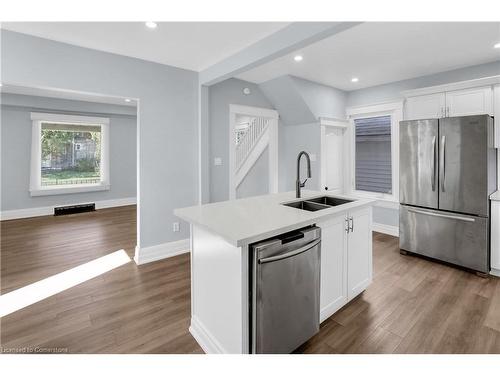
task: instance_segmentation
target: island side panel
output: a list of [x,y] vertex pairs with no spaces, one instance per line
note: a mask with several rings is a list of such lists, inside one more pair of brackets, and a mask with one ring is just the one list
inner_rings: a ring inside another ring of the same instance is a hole
[[242,248],[232,245],[216,234],[200,226],[192,224],[191,229],[191,323],[190,332],[206,353],[248,353],[248,258],[247,247]]

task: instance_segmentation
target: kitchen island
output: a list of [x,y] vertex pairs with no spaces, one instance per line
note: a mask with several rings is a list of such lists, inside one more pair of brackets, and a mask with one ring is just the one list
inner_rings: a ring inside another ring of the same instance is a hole
[[320,321],[326,319],[360,293],[371,283],[372,275],[371,200],[359,199],[336,195],[332,197],[351,201],[316,211],[308,211],[283,204],[326,196],[324,193],[305,190],[301,199],[295,199],[295,192],[288,192],[177,209],[173,213],[191,224],[191,333],[206,353],[251,353],[250,340],[251,309],[250,302],[251,245],[284,233],[314,225],[321,229]]

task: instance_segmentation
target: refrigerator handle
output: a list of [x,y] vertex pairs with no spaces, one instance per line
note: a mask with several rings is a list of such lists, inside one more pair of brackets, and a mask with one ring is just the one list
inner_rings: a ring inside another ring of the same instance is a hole
[[442,136],[441,140],[440,155],[440,177],[441,191],[445,193],[445,178],[446,174],[445,165],[445,147],[446,137]]
[[436,151],[436,136],[434,136],[432,142],[433,155],[432,162],[432,175],[431,179],[432,191],[435,191],[436,186],[436,156],[437,158]]

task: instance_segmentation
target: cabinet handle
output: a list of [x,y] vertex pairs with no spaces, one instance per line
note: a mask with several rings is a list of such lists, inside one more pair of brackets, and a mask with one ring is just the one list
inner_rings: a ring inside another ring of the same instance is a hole
[[445,108],[441,107],[441,117],[445,117],[444,114],[444,109]]
[[446,109],[446,117],[449,117],[449,106],[447,106]]
[[350,231],[353,232],[354,230],[354,223],[352,215],[349,219],[350,224],[349,227]]
[[349,223],[349,219],[347,218],[345,218],[345,229],[346,233],[349,233],[350,229]]

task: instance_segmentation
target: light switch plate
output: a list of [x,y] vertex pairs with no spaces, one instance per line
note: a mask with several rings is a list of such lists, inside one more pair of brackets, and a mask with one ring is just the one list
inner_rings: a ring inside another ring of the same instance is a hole
[[179,222],[174,222],[173,225],[173,232],[179,232],[180,228]]
[[222,158],[218,157],[215,157],[214,160],[214,165],[217,166],[221,166],[222,164]]

